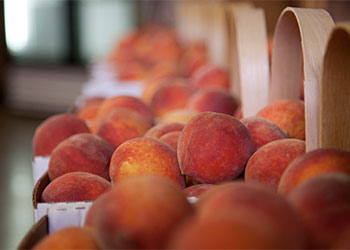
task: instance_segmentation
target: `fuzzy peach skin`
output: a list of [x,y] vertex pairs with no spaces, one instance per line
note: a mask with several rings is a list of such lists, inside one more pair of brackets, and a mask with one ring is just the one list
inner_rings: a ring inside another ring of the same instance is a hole
[[228,90],[230,87],[229,73],[226,70],[216,66],[207,64],[200,67],[193,75],[190,80],[191,84],[197,88],[201,89],[206,88],[220,88]]
[[108,180],[109,180],[109,166],[110,160],[114,151],[110,145],[98,136],[88,133],[82,133],[80,134],[74,135],[63,141],[55,148],[51,154],[48,171],[49,178],[52,180],[66,173],[78,171],[81,172],[87,172],[98,175]]
[[54,202],[65,202],[86,201],[90,201],[94,200],[109,189],[111,185],[107,180],[99,176],[90,173],[82,172],[73,172],[62,175],[51,182],[44,190],[42,194],[41,201],[49,203]]
[[164,62],[159,62],[154,65],[153,64],[149,70],[148,70],[146,78],[146,82],[162,78],[169,78],[182,77],[184,74],[181,66],[178,62],[174,61],[162,61]]
[[187,84],[179,83],[170,83],[160,87],[154,94],[151,101],[151,106],[155,116],[161,117],[163,115],[172,110],[178,109],[185,108],[187,103],[189,99],[194,93],[194,89],[191,85]]
[[79,119],[77,116],[70,114],[59,114],[50,117],[43,121],[36,129],[32,140],[33,154],[35,156],[46,156],[50,155],[53,149],[62,141],[66,139],[75,134],[82,133],[90,133],[89,129],[83,120]]
[[245,164],[252,153],[254,148],[253,140],[245,126],[238,120],[229,115],[212,112],[202,112],[190,120],[185,126],[179,139],[177,152],[181,171],[184,175],[191,177],[201,183],[209,183],[213,184],[234,179],[238,177],[244,170]]
[[97,128],[96,133],[99,136],[111,145],[114,150],[121,144],[126,141],[137,137],[141,137],[152,127],[152,123],[151,123],[140,114],[131,110],[125,109],[115,109],[108,113]]
[[246,166],[244,176],[247,183],[253,182],[257,182],[270,187],[277,190],[280,179],[283,173],[290,163],[297,157],[305,153],[305,143],[303,140],[293,139],[283,139],[279,140],[276,140],[265,145],[255,152],[249,159]]
[[184,123],[176,122],[169,122],[165,123],[160,123],[154,126],[146,132],[144,136],[147,137],[151,138],[158,139],[164,135],[170,132],[179,131],[180,133],[183,129],[185,125]]
[[198,217],[203,218],[209,218],[215,216],[224,218],[227,216],[238,218],[244,218],[248,221],[260,224],[267,230],[272,230],[277,239],[283,239],[292,248],[303,248],[305,245],[305,229],[297,213],[284,197],[272,189],[257,183],[246,183],[242,181],[234,181],[220,184],[206,191],[199,199],[196,204],[198,211]]
[[350,229],[350,176],[342,173],[328,173],[310,179],[302,183],[288,194],[287,198],[300,214],[309,232],[309,246],[313,248],[326,249],[336,245],[339,237],[345,233],[347,229]]
[[313,177],[326,173],[339,172],[344,173],[350,175],[350,152],[336,149],[318,149],[309,152],[298,157],[292,161],[282,175],[279,183],[278,190],[280,193],[287,194],[292,190],[305,181]]
[[184,187],[184,177],[181,175],[175,151],[166,144],[158,140],[144,137],[142,138],[136,138],[125,142],[118,147],[113,154],[110,165],[110,177],[113,184],[133,176],[146,175],[155,175],[167,178],[171,180],[183,189]]
[[240,120],[247,128],[251,135],[253,139],[254,143],[254,151],[256,151],[261,147],[266,144],[272,141],[282,139],[288,138],[288,136],[276,125],[272,122],[264,118],[258,117],[247,117],[249,118],[244,118]]
[[281,129],[289,135],[290,137],[298,139],[305,140],[305,117],[304,102],[299,100],[293,100],[289,99],[285,100],[277,101],[268,105],[258,112],[256,116],[265,118],[271,121],[277,125]]
[[163,248],[166,240],[172,231],[180,221],[193,212],[192,209],[183,192],[178,186],[168,179],[157,176],[148,176],[130,177],[129,178],[116,183],[111,190],[104,195],[100,197],[105,202],[100,202],[96,199],[95,217],[94,221],[97,229],[97,236],[100,247],[109,249],[113,248],[154,249],[159,249]]
[[121,109],[119,108],[127,109],[131,109],[131,110],[136,112],[143,116],[151,123],[153,123],[153,114],[151,108],[140,99],[135,97],[129,96],[115,96],[117,97],[108,98],[102,103],[98,111],[96,118],[95,126],[98,127],[100,123],[109,112],[115,109]]
[[33,248],[34,250],[55,249],[99,249],[93,234],[95,233],[94,229],[86,227],[66,227],[46,236],[36,244]]
[[199,113],[199,112],[191,110],[184,108],[186,109],[178,109],[170,111],[165,114],[161,117],[160,118],[160,122],[164,123],[169,122],[179,122],[186,123],[196,115]]

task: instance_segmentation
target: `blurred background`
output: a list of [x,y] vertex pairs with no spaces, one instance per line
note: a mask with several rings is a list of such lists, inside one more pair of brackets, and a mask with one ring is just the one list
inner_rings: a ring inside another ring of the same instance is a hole
[[[1,190],[0,195],[1,199],[0,214],[1,218],[0,239],[0,248],[14,249],[25,234],[34,223],[31,196],[33,186],[31,164],[31,140],[35,130],[39,123],[50,115],[67,111],[72,105],[81,91],[81,87],[90,77],[91,65],[104,59],[119,41],[127,32],[152,21],[171,27],[175,21],[174,9],[180,1],[145,1],[111,0],[2,0],[0,4],[0,136]],[[335,21],[350,21],[350,1],[281,1],[251,1],[257,7],[262,7],[265,11],[268,34],[272,35],[278,17],[283,9],[288,6],[319,8],[324,8],[330,12]],[[200,4],[204,1],[195,1]]]

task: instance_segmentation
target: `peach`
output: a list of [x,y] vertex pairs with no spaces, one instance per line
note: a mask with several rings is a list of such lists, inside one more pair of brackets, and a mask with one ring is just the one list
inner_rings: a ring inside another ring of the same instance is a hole
[[144,79],[147,71],[145,66],[140,62],[136,61],[129,61],[121,63],[115,65],[116,69],[116,75],[117,79],[124,81],[130,81]]
[[179,77],[183,75],[180,65],[176,62],[169,61],[171,62],[161,61],[163,62],[159,62],[154,65],[153,64],[147,73],[147,79],[149,80],[153,80],[166,77],[167,78],[172,77],[170,78]]
[[282,139],[288,138],[288,136],[277,126],[272,122],[264,118],[258,117],[248,117],[250,118],[245,118],[240,120],[247,128],[251,135],[254,142],[254,151],[256,151],[261,147],[266,144],[272,141]]
[[229,115],[211,112],[202,112],[190,120],[185,126],[179,139],[177,153],[182,174],[189,176],[201,183],[211,183],[213,184],[234,179],[238,177],[244,170],[245,164],[252,153],[254,146],[253,141],[246,127],[238,120]]
[[167,144],[168,145],[177,153],[177,150],[179,138],[181,134],[181,131],[172,131],[174,132],[170,132],[160,137],[159,140]]
[[51,234],[46,236],[32,248],[36,250],[43,249],[99,249],[94,238],[94,231],[92,228],[82,227],[66,227]]
[[309,152],[298,157],[292,161],[282,175],[278,187],[278,191],[284,194],[288,193],[303,182],[313,177],[326,173],[339,172],[344,173],[350,175],[350,169],[349,167],[350,163],[350,152],[345,151],[336,149],[318,149]]
[[256,116],[265,118],[273,122],[289,136],[298,139],[305,140],[305,119],[304,102],[299,100],[293,100],[289,99],[287,100],[283,100],[277,101],[268,105],[258,112]]
[[107,142],[115,149],[121,144],[126,141],[138,137],[142,137],[153,125],[143,116],[138,113],[131,110],[125,109],[114,109],[113,111],[109,112],[99,125],[97,129],[96,134]]
[[145,103],[150,105],[153,97],[154,95],[158,90],[158,89],[167,84],[188,84],[188,83],[187,79],[183,78],[175,77],[162,77],[160,78],[152,79],[148,79],[145,83],[141,98]]
[[179,122],[186,123],[196,115],[199,113],[199,112],[187,109],[177,109],[170,111],[165,114],[161,117],[160,118],[160,122],[164,123],[169,122]]
[[175,151],[166,144],[158,140],[144,137],[142,138],[136,138],[123,143],[113,153],[110,165],[110,177],[113,184],[133,176],[146,175],[155,175],[164,177],[170,179],[179,186],[183,188],[184,186],[184,179],[180,172]]
[[170,83],[160,87],[154,94],[151,101],[151,106],[153,111],[155,115],[159,117],[163,115],[172,110],[177,109],[185,108],[187,102],[194,92],[194,88],[188,84],[176,83]]
[[113,153],[113,149],[109,144],[99,137],[95,135],[87,133],[83,133],[74,135],[63,141],[55,148],[51,154],[48,171],[49,178],[52,180],[66,173],[78,171],[81,172],[87,172],[98,175],[108,180],[109,180],[109,164]]
[[179,131],[181,132],[183,129],[185,125],[184,123],[176,122],[170,122],[166,123],[160,123],[154,126],[146,132],[144,136],[147,137],[151,138],[158,139],[164,135],[170,132]]
[[85,121],[88,126],[90,125],[90,124],[95,118],[97,114],[99,108],[101,104],[105,99],[106,98],[100,97],[94,97],[96,98],[91,98],[86,100],[82,106],[78,108],[77,112],[77,116],[82,120]]
[[181,189],[177,185],[165,178],[157,176],[138,176],[117,182],[113,188],[103,196],[104,202],[99,202],[96,208],[94,220],[96,224],[98,241],[102,248],[127,248],[140,249],[144,248],[157,249],[163,248],[166,240],[176,225],[184,218],[192,213],[192,209]]
[[104,118],[107,114],[109,112],[115,109],[121,109],[119,108],[129,109],[134,111],[145,117],[150,123],[153,123],[153,115],[152,111],[148,105],[147,105],[142,101],[138,98],[130,96],[115,96],[117,97],[108,98],[102,103],[97,114],[96,119],[96,126],[100,125],[99,124]]
[[337,243],[338,237],[346,232],[346,230],[350,228],[350,176],[339,173],[329,173],[312,178],[302,183],[290,192],[287,197],[290,202],[299,212],[309,232],[310,239],[310,246],[314,248],[319,248],[326,249]]
[[277,190],[280,179],[283,173],[290,163],[297,157],[305,153],[305,142],[301,140],[295,139],[281,139],[269,143],[265,145],[255,152],[249,159],[246,166],[245,173],[245,180],[247,183],[252,182],[257,182],[270,187]]
[[230,93],[225,90],[219,89],[204,89],[199,91],[198,91],[192,96],[188,99],[187,107],[191,110],[199,112],[209,111],[227,114],[229,115],[233,115],[238,107],[238,103],[234,97]]
[[216,185],[210,184],[196,184],[185,188],[184,191],[187,197],[199,197],[209,189],[215,186]]
[[201,89],[206,88],[222,88],[226,90],[230,88],[230,79],[228,71],[216,66],[210,65],[206,64],[208,65],[204,65],[197,70],[193,75],[190,80],[191,84],[197,88]]
[[48,203],[55,202],[65,202],[86,201],[90,201],[94,200],[110,188],[110,182],[103,178],[99,176],[90,173],[84,172],[70,172],[59,177],[52,181],[44,190],[42,194],[41,200]]
[[50,155],[53,149],[62,141],[66,139],[75,134],[82,133],[88,133],[90,132],[85,122],[80,119],[76,116],[71,114],[59,114],[50,117],[43,121],[36,129],[34,134],[32,143],[33,151],[33,156],[46,156]]
[[208,190],[200,196],[196,204],[199,219],[217,218],[225,220],[230,218],[235,219],[240,219],[250,225],[261,225],[260,230],[270,233],[277,242],[281,241],[285,247],[292,248],[305,248],[305,231],[302,223],[297,213],[284,197],[273,190],[260,184],[250,184],[238,181],[216,185]]

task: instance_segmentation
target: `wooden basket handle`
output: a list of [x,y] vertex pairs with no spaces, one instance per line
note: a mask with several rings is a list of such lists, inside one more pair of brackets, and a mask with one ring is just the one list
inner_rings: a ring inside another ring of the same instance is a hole
[[264,12],[262,9],[244,8],[237,8],[232,10],[231,26],[232,32],[232,70],[235,77],[233,81],[233,94],[240,96],[242,107],[242,111],[243,117],[254,116],[260,110],[268,104],[269,80],[269,67],[268,50],[266,26]]
[[333,30],[327,45],[323,65],[323,69],[321,95],[321,104],[320,125],[319,138],[320,136],[319,146],[323,148],[327,148],[329,147],[346,150],[350,150],[350,23],[345,23],[341,24],[338,24]]
[[334,25],[333,20],[327,11],[319,9],[293,8],[287,7],[281,14],[278,20],[274,36],[274,43],[272,53],[271,85],[270,92],[270,103],[282,99],[300,99],[300,82],[302,71],[304,75],[304,93],[305,107],[306,137],[306,152],[318,148],[319,132],[319,107],[323,57],[325,52],[327,41]]

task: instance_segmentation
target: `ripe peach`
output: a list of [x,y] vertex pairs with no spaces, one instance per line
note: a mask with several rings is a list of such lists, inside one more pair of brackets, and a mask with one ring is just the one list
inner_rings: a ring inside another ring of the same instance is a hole
[[237,119],[239,119],[239,120],[243,118],[242,107],[242,106],[243,105],[239,104],[233,116]]
[[187,106],[190,110],[193,110],[199,112],[209,111],[227,114],[229,115],[233,115],[238,107],[238,103],[234,97],[230,93],[225,90],[219,89],[204,89],[197,92],[191,97],[190,97],[188,101]]
[[160,118],[160,122],[164,123],[169,122],[179,122],[186,123],[196,115],[199,113],[199,112],[187,109],[177,109],[170,111],[165,114],[161,117]]
[[350,176],[339,173],[329,173],[312,178],[302,183],[288,194],[287,198],[295,208],[299,211],[304,222],[309,232],[310,239],[310,246],[314,248],[329,248],[334,244],[336,244],[339,236],[346,232],[347,229],[350,228]]
[[165,134],[158,139],[168,145],[177,153],[177,150],[179,138],[181,134],[181,131],[172,131],[174,132],[170,132],[166,134]]
[[278,188],[278,191],[284,194],[286,194],[303,182],[311,178],[325,173],[340,172],[350,175],[350,169],[349,167],[350,163],[350,152],[345,151],[336,149],[318,149],[309,152],[298,157],[292,161],[282,175],[280,181]]
[[157,64],[151,66],[151,67],[147,73],[147,81],[167,77],[165,78],[173,77],[171,78],[178,77],[179,77],[183,75],[183,73],[180,66],[177,62],[170,61],[166,62],[162,61],[162,62],[155,63]]
[[182,174],[189,176],[201,183],[216,183],[234,179],[240,175],[244,170],[245,164],[252,153],[254,146],[253,141],[246,127],[238,120],[229,115],[211,112],[202,112],[190,120],[185,126],[179,139],[178,149],[177,153]]
[[88,133],[90,132],[84,121],[83,121],[76,116],[71,114],[60,114],[49,117],[45,120],[36,128],[32,143],[34,156],[46,156],[50,155],[53,149],[62,141],[66,139],[75,134],[82,133]]
[[123,81],[130,81],[144,79],[146,75],[147,70],[146,68],[141,62],[137,61],[124,61],[126,62],[119,63],[115,65],[116,69],[116,78]]
[[155,175],[167,178],[171,180],[181,187],[184,188],[184,179],[180,172],[175,151],[166,144],[158,140],[144,137],[142,138],[136,138],[125,142],[118,147],[113,154],[110,165],[110,176],[112,183],[116,183],[124,179],[130,178],[131,176],[148,175]]
[[66,227],[51,234],[46,236],[32,248],[36,250],[43,249],[99,249],[96,243],[94,236],[94,229],[85,227]]
[[204,193],[209,189],[215,186],[216,185],[210,184],[196,184],[185,188],[184,191],[187,197],[197,197],[197,198]]
[[303,225],[296,212],[284,197],[273,190],[260,184],[250,184],[238,181],[216,185],[208,190],[200,196],[196,204],[199,219],[218,218],[225,220],[229,218],[240,219],[250,225],[261,225],[260,230],[265,231],[278,242],[289,248],[301,248],[305,247],[305,237]]
[[167,123],[160,123],[154,126],[146,132],[144,136],[147,137],[151,138],[158,139],[164,135],[170,132],[177,131],[182,131],[185,125],[184,123],[176,122],[169,122]]
[[206,64],[208,65],[204,65],[197,70],[191,78],[190,80],[192,85],[199,89],[206,88],[222,88],[228,90],[230,87],[230,80],[229,74],[226,70],[222,69],[222,68]]
[[148,105],[147,105],[142,101],[138,98],[130,96],[115,96],[117,97],[108,98],[102,103],[99,109],[96,119],[96,126],[100,125],[99,124],[109,112],[115,109],[119,109],[122,108],[126,109],[130,109],[140,114],[146,118],[150,123],[153,123],[153,115],[152,111]]
[[67,202],[84,201],[88,201],[95,200],[99,196],[110,188],[110,182],[103,178],[99,176],[90,173],[84,172],[72,172],[63,175],[50,182],[48,186],[44,190],[41,198],[42,202]]
[[277,190],[278,185],[281,177],[283,173],[290,163],[297,157],[305,153],[305,142],[301,140],[295,139],[281,139],[269,143],[265,145],[255,152],[249,159],[246,166],[245,173],[245,180],[247,183],[252,182],[257,182],[268,186],[272,188]]
[[97,129],[96,134],[102,138],[107,142],[115,149],[121,144],[126,141],[138,137],[142,137],[152,126],[152,124],[140,114],[131,110],[125,109],[114,109],[113,111],[109,112],[99,125]]
[[194,92],[194,88],[188,84],[178,83],[170,83],[160,87],[154,94],[151,101],[151,106],[155,115],[159,117],[174,109],[180,109],[186,106],[187,102]]
[[66,173],[78,171],[81,172],[87,172],[98,175],[108,180],[109,180],[109,165],[113,152],[113,148],[106,142],[98,136],[88,133],[82,133],[80,134],[74,135],[63,141],[55,148],[51,154],[48,171],[49,178],[52,180]]
[[192,213],[192,209],[181,189],[175,184],[167,179],[157,176],[138,176],[117,182],[113,188],[103,196],[104,202],[99,204],[95,211],[95,220],[97,231],[97,236],[102,248],[139,248],[161,249],[173,229],[183,218]]
[[258,117],[248,117],[250,118],[245,118],[240,120],[247,128],[251,135],[254,142],[254,151],[256,151],[261,147],[266,144],[272,141],[282,139],[288,138],[288,136],[277,126],[272,122],[264,118]]
[[272,103],[262,109],[258,112],[256,116],[265,118],[271,121],[277,125],[281,129],[289,135],[290,137],[298,139],[305,140],[305,119],[304,102],[299,100],[291,100],[283,100]]

